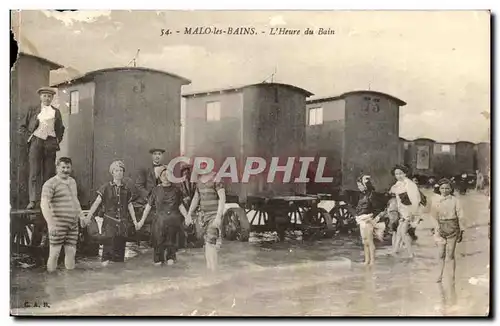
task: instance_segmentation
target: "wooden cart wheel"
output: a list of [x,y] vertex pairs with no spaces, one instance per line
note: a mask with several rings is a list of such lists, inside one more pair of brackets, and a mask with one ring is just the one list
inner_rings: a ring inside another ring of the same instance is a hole
[[221,229],[223,238],[230,241],[238,240],[244,242],[249,241],[250,231],[250,223],[248,219],[244,209],[237,207],[233,208],[229,208],[224,215],[222,221],[222,225]]
[[331,215],[323,208],[318,208],[314,211],[310,210],[304,213],[304,217],[302,221],[303,226],[305,233],[321,233],[322,236],[332,236],[335,229],[333,223]]
[[15,220],[13,227],[12,240],[13,245],[18,246],[19,245],[28,247],[32,245],[32,239],[34,230],[34,226],[29,219],[22,215]]
[[354,215],[351,212],[349,205],[337,205],[331,210],[330,215],[336,220],[334,226],[337,231],[351,231],[356,228],[356,223]]
[[249,214],[251,216],[250,225],[268,225],[269,223],[269,217],[268,213],[257,207],[253,209],[249,209],[245,210],[245,214]]

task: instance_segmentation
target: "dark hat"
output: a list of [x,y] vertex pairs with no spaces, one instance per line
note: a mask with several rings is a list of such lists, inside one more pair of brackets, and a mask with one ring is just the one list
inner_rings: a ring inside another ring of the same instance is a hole
[[42,87],[37,90],[37,92],[38,94],[47,93],[54,95],[56,94],[56,90],[54,88],[48,87]]
[[451,186],[452,184],[451,180],[450,180],[446,178],[443,178],[438,181],[438,185],[440,186],[444,184],[447,184]]
[[165,151],[164,149],[160,148],[153,148],[149,150],[149,153],[152,154],[155,152],[159,152],[164,153]]

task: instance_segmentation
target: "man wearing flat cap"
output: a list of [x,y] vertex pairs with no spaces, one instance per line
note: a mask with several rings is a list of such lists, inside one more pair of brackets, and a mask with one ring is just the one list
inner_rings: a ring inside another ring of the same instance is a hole
[[65,129],[60,111],[51,105],[56,92],[53,88],[47,87],[42,87],[36,92],[40,95],[41,104],[34,107],[29,108],[24,119],[20,127],[20,131],[26,138],[28,145],[29,173],[29,181],[28,185],[29,191],[29,203],[27,209],[34,209],[40,199],[41,185],[50,178],[55,175],[56,165],[55,167],[56,154],[60,149],[59,145],[62,140]]
[[[135,196],[134,205],[137,209],[136,213],[141,217],[143,210],[148,202],[149,197],[153,189],[161,182],[159,178],[163,167],[162,163],[163,155],[166,151],[160,147],[156,147],[149,150],[152,159],[152,163],[145,167],[139,169],[136,176],[135,185],[136,192]],[[157,216],[154,208],[143,223],[147,226],[144,231],[147,233],[152,221]]]
[[147,167],[139,169],[137,176],[135,185],[138,192],[136,202],[142,206],[146,204],[151,191],[155,187],[160,183],[159,178],[159,173],[161,172],[162,164],[161,164],[165,150],[161,148],[156,147],[149,150],[152,158],[152,164]]

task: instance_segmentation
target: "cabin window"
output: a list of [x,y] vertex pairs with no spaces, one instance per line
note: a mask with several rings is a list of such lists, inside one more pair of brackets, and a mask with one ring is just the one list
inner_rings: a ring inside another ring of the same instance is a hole
[[71,92],[70,93],[70,114],[77,114],[79,111],[79,92],[77,91],[73,91]]
[[216,101],[218,102],[208,102],[206,105],[206,113],[207,121],[219,121],[221,117],[221,109],[220,102]]
[[319,125],[323,123],[323,109],[322,107],[319,107],[315,108],[310,108],[309,111],[309,125]]
[[434,147],[434,152],[439,153],[444,153],[455,154],[455,146],[452,144],[436,144]]

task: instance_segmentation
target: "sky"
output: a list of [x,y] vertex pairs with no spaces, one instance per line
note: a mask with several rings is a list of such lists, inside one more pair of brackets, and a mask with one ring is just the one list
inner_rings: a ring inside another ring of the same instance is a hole
[[[262,82],[275,72],[274,81],[295,85],[310,91],[318,97],[337,95],[354,90],[370,89],[390,94],[407,102],[400,112],[400,136],[409,139],[424,137],[443,142],[468,141],[477,142],[489,140],[490,85],[490,16],[488,11],[227,11],[82,11],[68,12],[46,11],[24,11],[12,13],[12,26],[21,50],[44,57],[68,67],[51,75],[51,82],[59,82],[69,77],[97,69],[129,65],[140,49],[136,59],[137,65],[171,72],[190,79],[193,83],[183,87],[183,92],[235,86]],[[252,27],[267,33],[254,35],[182,35],[184,27]],[[290,29],[321,28],[336,30],[334,35],[291,35],[273,36],[268,33],[271,27],[285,27]],[[180,34],[160,36],[161,29],[181,30]]]

